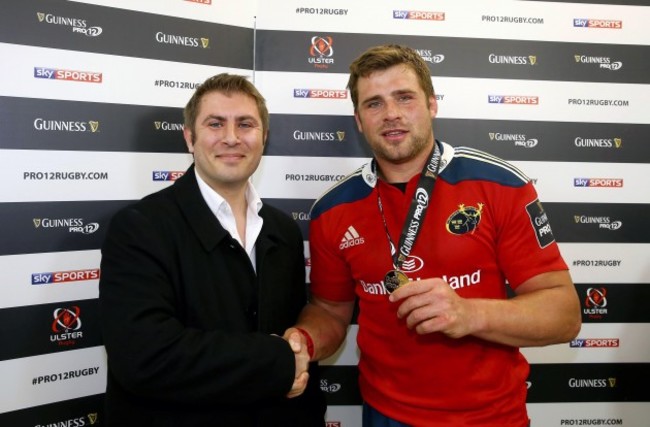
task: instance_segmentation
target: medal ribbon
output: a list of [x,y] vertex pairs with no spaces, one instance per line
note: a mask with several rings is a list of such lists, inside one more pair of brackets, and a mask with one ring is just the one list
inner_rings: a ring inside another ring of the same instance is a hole
[[[433,191],[440,167],[441,161],[441,153],[437,143],[434,140],[434,147],[430,159],[421,172],[413,198],[412,198],[406,220],[403,226],[399,244],[399,248],[395,253],[391,253],[393,261],[393,266],[396,270],[400,270],[403,263],[409,255],[420,231]],[[389,232],[378,187],[377,188],[378,205],[389,243],[391,247],[391,252],[394,245]]]

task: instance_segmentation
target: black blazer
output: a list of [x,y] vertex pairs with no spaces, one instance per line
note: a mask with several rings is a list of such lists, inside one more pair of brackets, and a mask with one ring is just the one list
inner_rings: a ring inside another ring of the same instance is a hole
[[257,274],[244,250],[224,229],[203,200],[192,167],[171,186],[119,211],[111,220],[102,249],[99,303],[102,332],[108,359],[105,426],[324,426],[325,400],[319,388],[318,365],[311,363],[309,387],[302,396],[290,400],[285,397],[293,382],[295,371],[294,355],[286,341],[272,334],[282,335],[295,321],[306,301],[305,268],[302,235],[296,223],[284,213],[265,204],[260,211],[264,224],[256,243]]

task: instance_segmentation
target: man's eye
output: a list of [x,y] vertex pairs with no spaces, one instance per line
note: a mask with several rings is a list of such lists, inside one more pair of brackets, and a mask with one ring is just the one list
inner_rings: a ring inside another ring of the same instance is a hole
[[253,127],[252,123],[246,122],[241,122],[239,125],[240,128],[249,128]]
[[211,122],[213,123],[209,123],[208,126],[214,128],[220,128],[224,125],[220,122]]

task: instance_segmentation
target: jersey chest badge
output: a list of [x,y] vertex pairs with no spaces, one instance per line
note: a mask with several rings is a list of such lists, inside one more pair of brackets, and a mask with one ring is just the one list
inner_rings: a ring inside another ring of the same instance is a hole
[[458,205],[458,209],[449,216],[446,222],[446,228],[449,233],[456,235],[462,235],[468,233],[474,234],[480,222],[482,211],[484,204],[482,203],[477,203],[478,207],[470,206],[466,206],[463,204]]

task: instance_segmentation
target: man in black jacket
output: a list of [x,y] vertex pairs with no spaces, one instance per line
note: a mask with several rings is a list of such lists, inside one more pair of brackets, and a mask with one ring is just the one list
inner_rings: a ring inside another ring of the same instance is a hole
[[185,125],[184,136],[189,151],[194,157],[194,164],[171,186],[119,211],[112,219],[102,251],[99,305],[103,335],[108,361],[105,426],[324,426],[325,401],[320,389],[316,363],[309,363],[309,348],[300,345],[300,336],[281,336],[294,324],[306,300],[303,236],[293,220],[278,210],[262,203],[249,179],[259,165],[268,131],[269,115],[263,98],[251,83],[241,76],[220,74],[205,81],[196,91],[184,110]]

